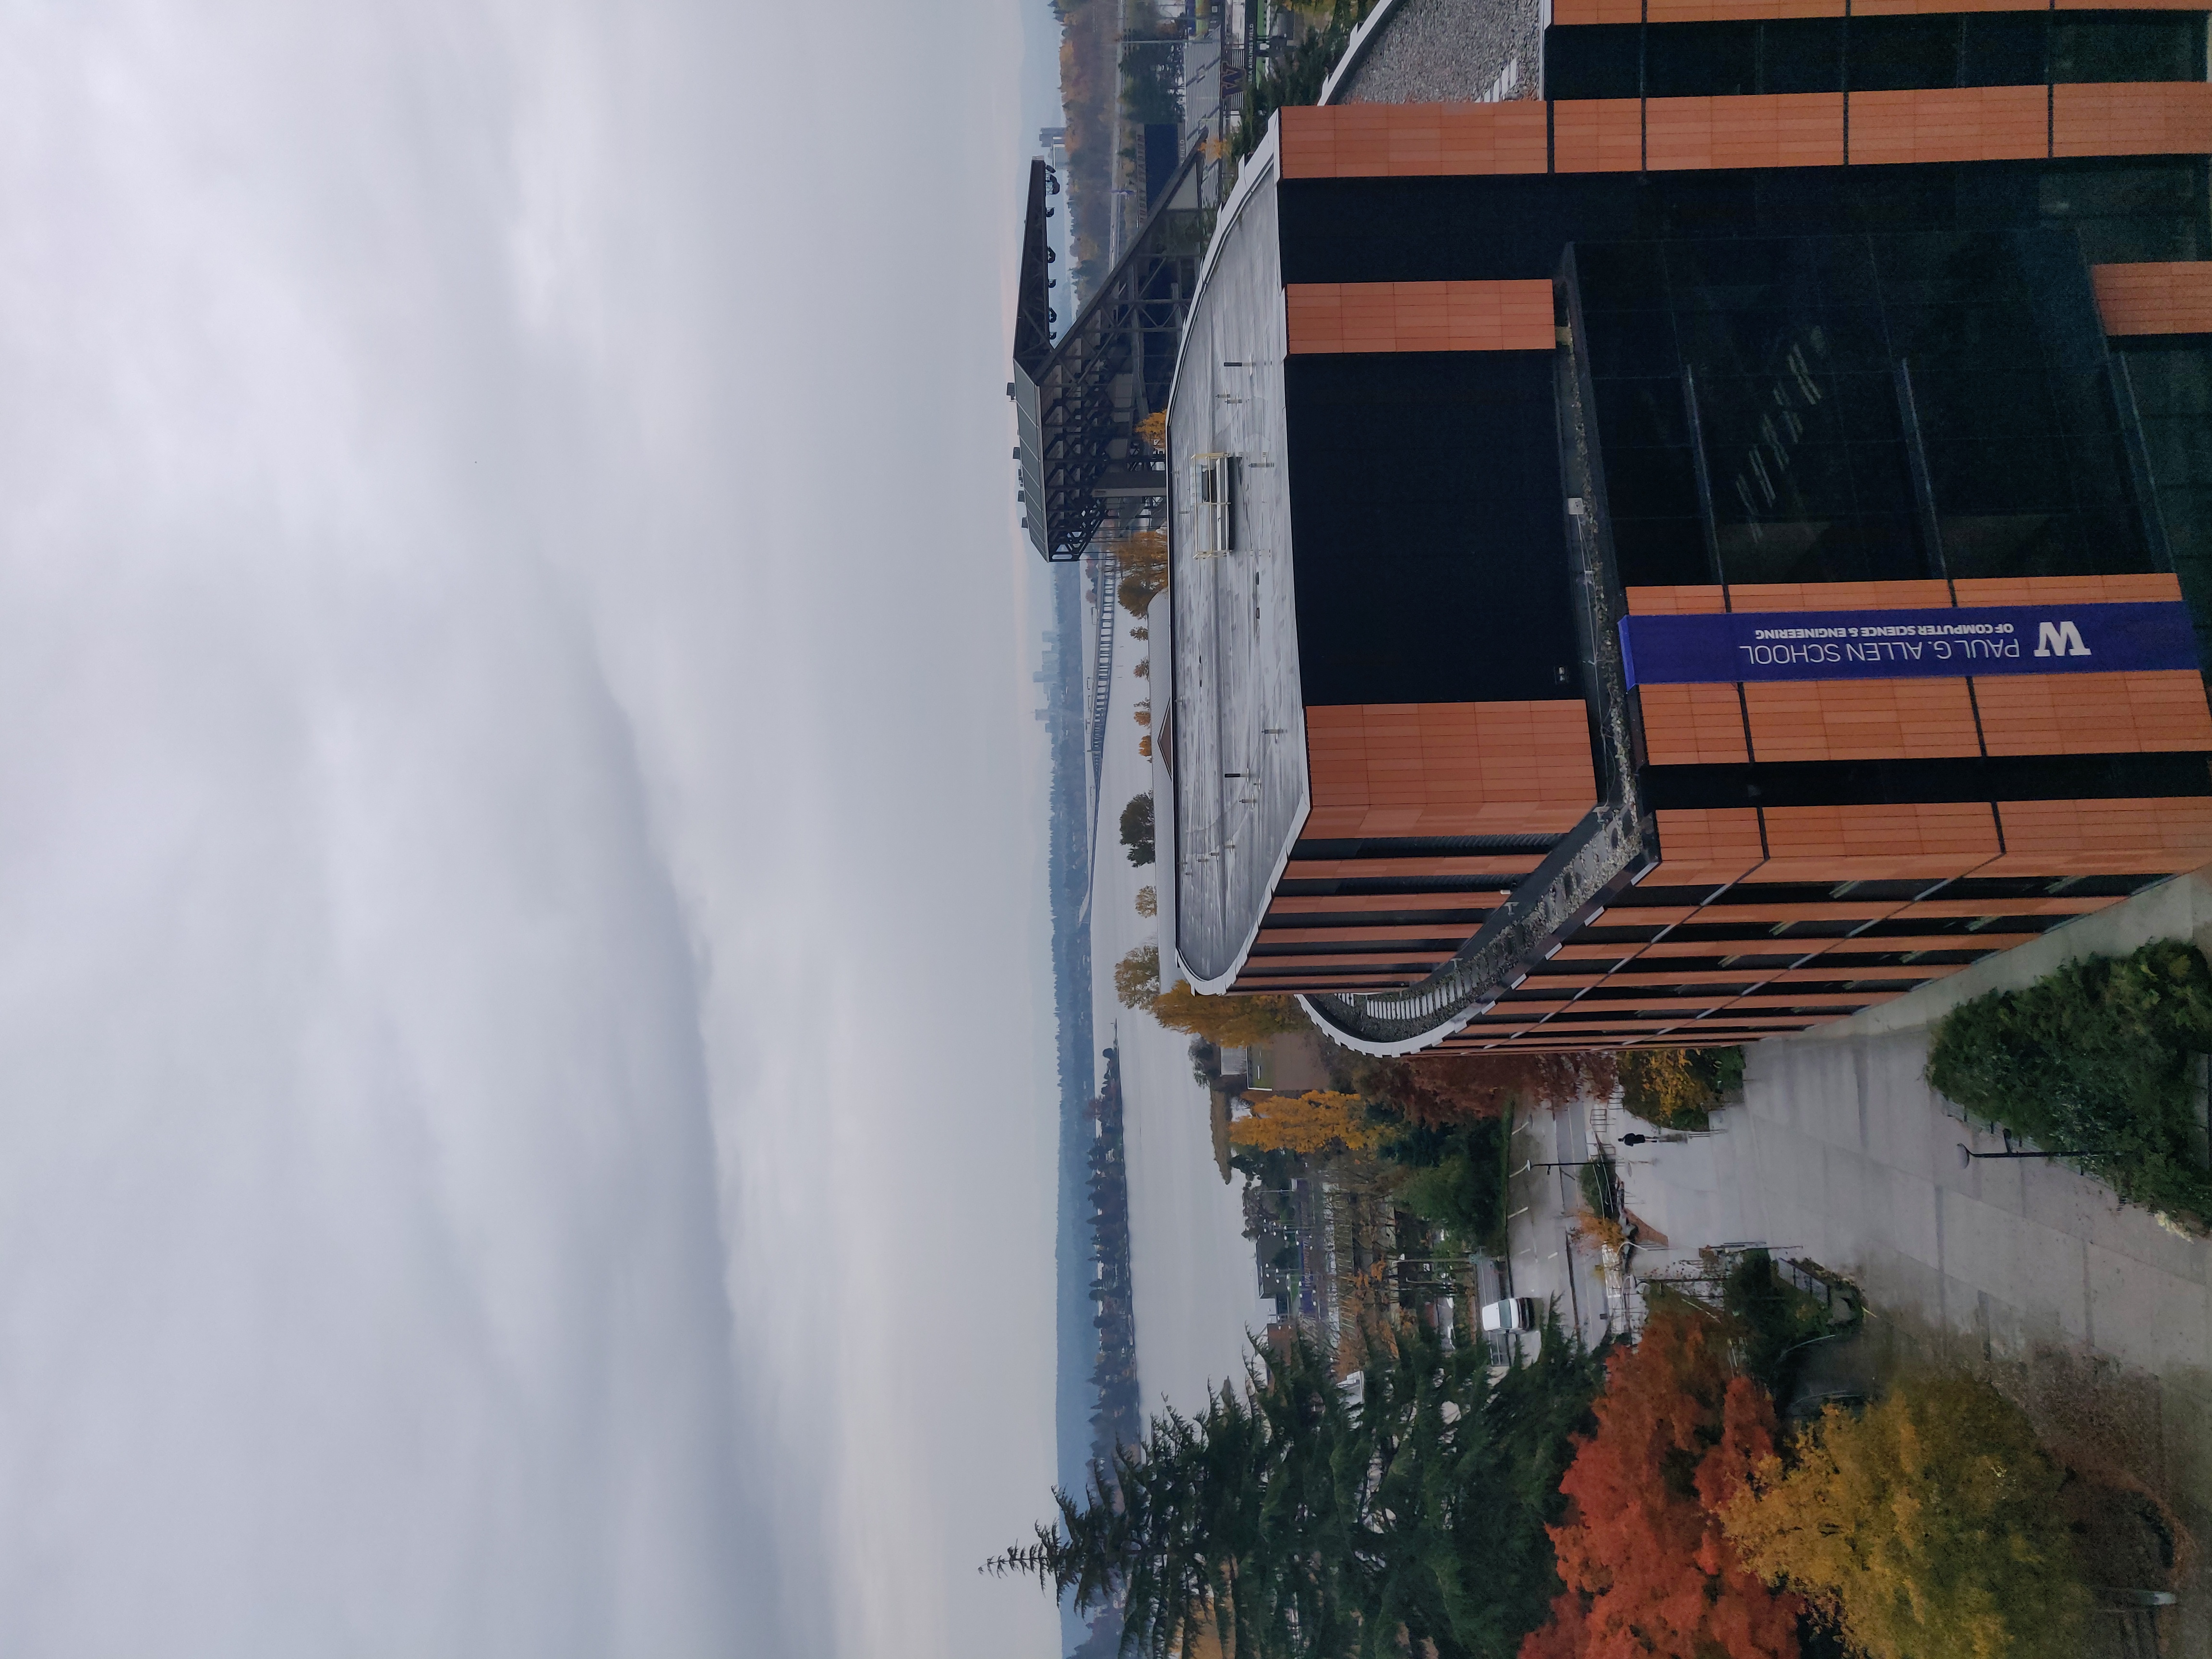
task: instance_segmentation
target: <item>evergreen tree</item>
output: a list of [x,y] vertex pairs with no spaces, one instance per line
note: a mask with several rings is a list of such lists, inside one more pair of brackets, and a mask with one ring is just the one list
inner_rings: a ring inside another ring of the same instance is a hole
[[1559,1589],[1545,1525],[1559,1516],[1559,1481],[1598,1382],[1596,1364],[1552,1321],[1546,1330],[1541,1358],[1490,1385],[1486,1351],[1464,1338],[1449,1343],[1411,1321],[1369,1333],[1370,1365],[1356,1402],[1334,1379],[1323,1353],[1303,1339],[1261,1350],[1243,1389],[1224,1387],[1194,1419],[1170,1411],[1153,1419],[1143,1441],[1094,1466],[1083,1498],[1056,1492],[1057,1524],[1038,1526],[1034,1542],[988,1562],[987,1571],[1033,1573],[1054,1593],[1073,1593],[1078,1613],[1119,1606],[1124,1650],[1161,1659],[1208,1632],[1239,1659],[1327,1659],[1402,1653],[1407,1642],[1430,1644],[1438,1659],[1509,1659]]

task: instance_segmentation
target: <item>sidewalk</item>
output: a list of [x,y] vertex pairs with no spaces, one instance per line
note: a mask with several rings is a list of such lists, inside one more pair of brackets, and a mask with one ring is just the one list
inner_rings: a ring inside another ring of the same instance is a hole
[[2188,876],[1850,1020],[1749,1048],[1744,1103],[1716,1115],[1711,1132],[1680,1144],[1651,1143],[1621,1162],[1629,1206],[1671,1240],[1670,1249],[1638,1253],[1639,1276],[1717,1243],[1765,1243],[1778,1255],[1807,1255],[1860,1284],[1871,1312],[1961,1358],[2011,1370],[2045,1416],[2080,1419],[2101,1412],[2130,1419],[2084,1430],[2126,1436],[2130,1460],[2196,1536],[2199,1560],[2170,1652],[2212,1653],[2202,1562],[2212,1551],[2212,1243],[2182,1237],[2071,1169],[2033,1159],[1966,1163],[1958,1149],[1996,1150],[1924,1082],[1929,1024],[1951,1006],[1990,988],[2026,984],[2074,955],[2125,952],[2154,938],[2184,937],[2212,945],[2212,884]]

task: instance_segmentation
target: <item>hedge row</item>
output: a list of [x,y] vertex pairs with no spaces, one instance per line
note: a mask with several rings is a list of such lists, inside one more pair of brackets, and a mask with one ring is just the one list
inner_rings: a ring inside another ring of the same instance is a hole
[[2083,1166],[2130,1201],[2202,1223],[2212,1216],[2212,1176],[2196,1149],[2196,1055],[2212,1052],[2212,970],[2193,945],[2168,939],[2154,943],[2124,958],[2096,957],[2069,963],[2023,990],[1996,992],[1959,1006],[1935,1027],[1927,1072],[1929,1083],[1958,1104]]

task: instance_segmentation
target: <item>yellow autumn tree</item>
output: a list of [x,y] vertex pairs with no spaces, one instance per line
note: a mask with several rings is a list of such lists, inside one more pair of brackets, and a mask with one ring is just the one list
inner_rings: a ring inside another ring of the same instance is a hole
[[1153,597],[1169,584],[1169,557],[1166,532],[1149,529],[1131,533],[1116,546],[1115,556],[1121,574],[1117,587],[1118,602],[1135,617],[1143,617]]
[[1154,451],[1164,454],[1167,446],[1167,417],[1164,410],[1157,410],[1134,424],[1133,436]]
[[1125,1007],[1140,1010],[1156,1006],[1159,994],[1160,958],[1158,946],[1146,945],[1133,948],[1115,965],[1115,978],[1117,998]]
[[1859,1416],[1832,1407],[1801,1438],[1791,1466],[1769,1456],[1723,1513],[1727,1532],[1753,1572],[1798,1592],[1870,1659],[1942,1654],[1961,1659],[2062,1659],[2078,1653],[2087,1597],[2057,1498],[2063,1474],[2041,1449],[2024,1413],[1986,1383],[1970,1376],[1944,1376],[1906,1382]]
[[1138,914],[1146,918],[1156,917],[1157,912],[1157,890],[1155,886],[1147,885],[1139,889],[1135,896],[1134,905]]
[[1359,1097],[1352,1093],[1317,1091],[1295,1096],[1262,1096],[1256,1098],[1251,1114],[1231,1123],[1229,1137],[1235,1145],[1255,1150],[1279,1150],[1309,1155],[1322,1152],[1337,1144],[1352,1152],[1370,1150],[1380,1143],[1382,1132],[1367,1120]]
[[1293,997],[1284,995],[1224,996],[1199,994],[1186,981],[1156,996],[1150,1005],[1151,1014],[1162,1026],[1198,1036],[1221,1046],[1243,1046],[1276,1035],[1310,1029],[1310,1024]]

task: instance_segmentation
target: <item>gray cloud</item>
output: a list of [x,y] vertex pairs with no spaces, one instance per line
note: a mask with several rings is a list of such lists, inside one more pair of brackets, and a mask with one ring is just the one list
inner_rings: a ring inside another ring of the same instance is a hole
[[688,6],[450,7],[95,7],[0,18],[0,1648],[16,1655],[918,1653],[1038,1650],[1054,1638],[1042,1597],[975,1580],[973,1562],[1033,1515],[1049,1474],[1049,1121],[1030,1014],[1036,757],[999,386],[1009,186],[1013,15],[739,15]]

